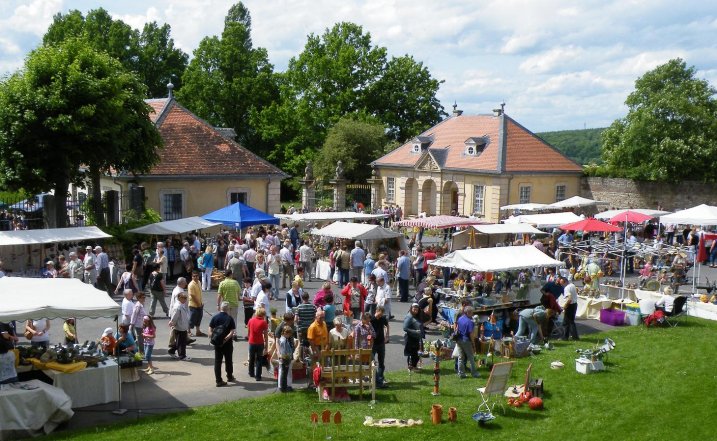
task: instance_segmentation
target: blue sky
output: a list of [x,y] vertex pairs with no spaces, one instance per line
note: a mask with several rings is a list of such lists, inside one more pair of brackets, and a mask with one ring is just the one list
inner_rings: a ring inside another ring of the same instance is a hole
[[[454,102],[468,114],[489,113],[505,100],[507,113],[534,132],[606,126],[626,113],[624,102],[639,75],[674,57],[681,57],[698,70],[698,76],[717,86],[717,1],[609,0],[485,0],[441,2],[426,0],[246,0],[245,4],[252,13],[253,44],[267,48],[271,60],[277,70],[284,70],[289,59],[302,51],[308,33],[320,33],[338,21],[353,21],[372,34],[373,43],[387,47],[391,55],[410,54],[427,65],[434,77],[444,81],[438,96],[449,113]],[[222,0],[105,1],[93,0],[4,0],[0,2],[0,74],[6,74],[20,68],[26,54],[38,45],[54,14],[78,8],[83,13],[102,6],[113,15],[138,28],[148,21],[170,24],[175,43],[190,55],[203,37],[221,33],[224,15],[234,2]]]

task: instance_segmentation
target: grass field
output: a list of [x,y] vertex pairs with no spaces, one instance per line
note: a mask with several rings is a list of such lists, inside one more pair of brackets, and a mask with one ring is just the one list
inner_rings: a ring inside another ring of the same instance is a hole
[[[338,432],[332,423],[329,432],[334,440],[403,439],[488,439],[492,441],[524,439],[553,440],[713,440],[717,381],[715,365],[717,361],[717,322],[685,317],[677,328],[645,328],[641,326],[617,328],[606,333],[586,335],[580,342],[558,342],[554,351],[545,351],[539,356],[517,360],[513,372],[512,383],[522,383],[527,365],[533,362],[533,377],[543,377],[545,388],[545,410],[533,412],[525,406],[518,409],[506,408],[506,416],[496,407],[497,419],[480,428],[471,418],[479,403],[479,396],[475,389],[487,381],[488,371],[483,367],[480,379],[457,379],[451,360],[442,363],[441,396],[431,397],[433,371],[426,363],[422,372],[409,376],[405,371],[389,373],[390,389],[377,391],[377,404],[371,405],[367,399],[338,404],[319,403],[315,392],[301,391],[233,402],[195,409],[182,413],[144,418],[133,424],[100,427],[88,430],[60,433],[47,439],[98,440],[126,440],[155,439],[204,440],[250,439],[301,440],[325,439],[325,429],[320,424],[314,433],[309,414],[326,409],[343,412],[343,422]],[[574,370],[575,348],[590,348],[606,337],[611,337],[617,346],[606,358],[606,371],[588,375],[580,375]],[[401,428],[381,428],[365,427],[361,424],[367,414],[375,418],[421,418],[425,423],[421,427]],[[432,403],[444,405],[444,423],[439,426],[430,424],[429,411]],[[454,425],[447,422],[447,409],[450,405],[458,408],[458,421]],[[550,362],[561,360],[566,368],[551,371]]]

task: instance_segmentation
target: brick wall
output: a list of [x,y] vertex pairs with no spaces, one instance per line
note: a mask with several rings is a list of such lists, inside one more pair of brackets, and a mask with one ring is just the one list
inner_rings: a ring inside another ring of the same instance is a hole
[[662,206],[664,210],[673,211],[692,207],[700,204],[717,205],[717,185],[690,181],[686,181],[674,184],[638,181],[619,178],[584,177],[581,181],[580,196],[610,203],[604,208],[657,208],[658,204]]

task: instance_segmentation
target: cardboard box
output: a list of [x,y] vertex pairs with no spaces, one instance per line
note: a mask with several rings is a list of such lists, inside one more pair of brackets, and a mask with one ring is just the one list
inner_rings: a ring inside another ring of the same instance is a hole
[[589,374],[595,372],[604,370],[604,366],[603,362],[599,360],[593,361],[587,360],[589,359],[579,358],[580,359],[575,359],[576,363],[576,372],[583,374]]

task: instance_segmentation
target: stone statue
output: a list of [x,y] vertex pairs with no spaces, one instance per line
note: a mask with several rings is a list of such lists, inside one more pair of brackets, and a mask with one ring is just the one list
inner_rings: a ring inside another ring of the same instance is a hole
[[306,167],[305,170],[305,174],[304,179],[307,180],[312,180],[313,178],[313,168],[312,163],[311,161],[307,161]]
[[344,171],[342,162],[340,159],[337,163],[337,165],[335,171],[335,179],[340,180],[338,179],[343,179],[343,175]]
[[374,179],[378,178],[377,177],[377,171],[375,167],[376,166],[372,166],[371,174],[371,178]]

